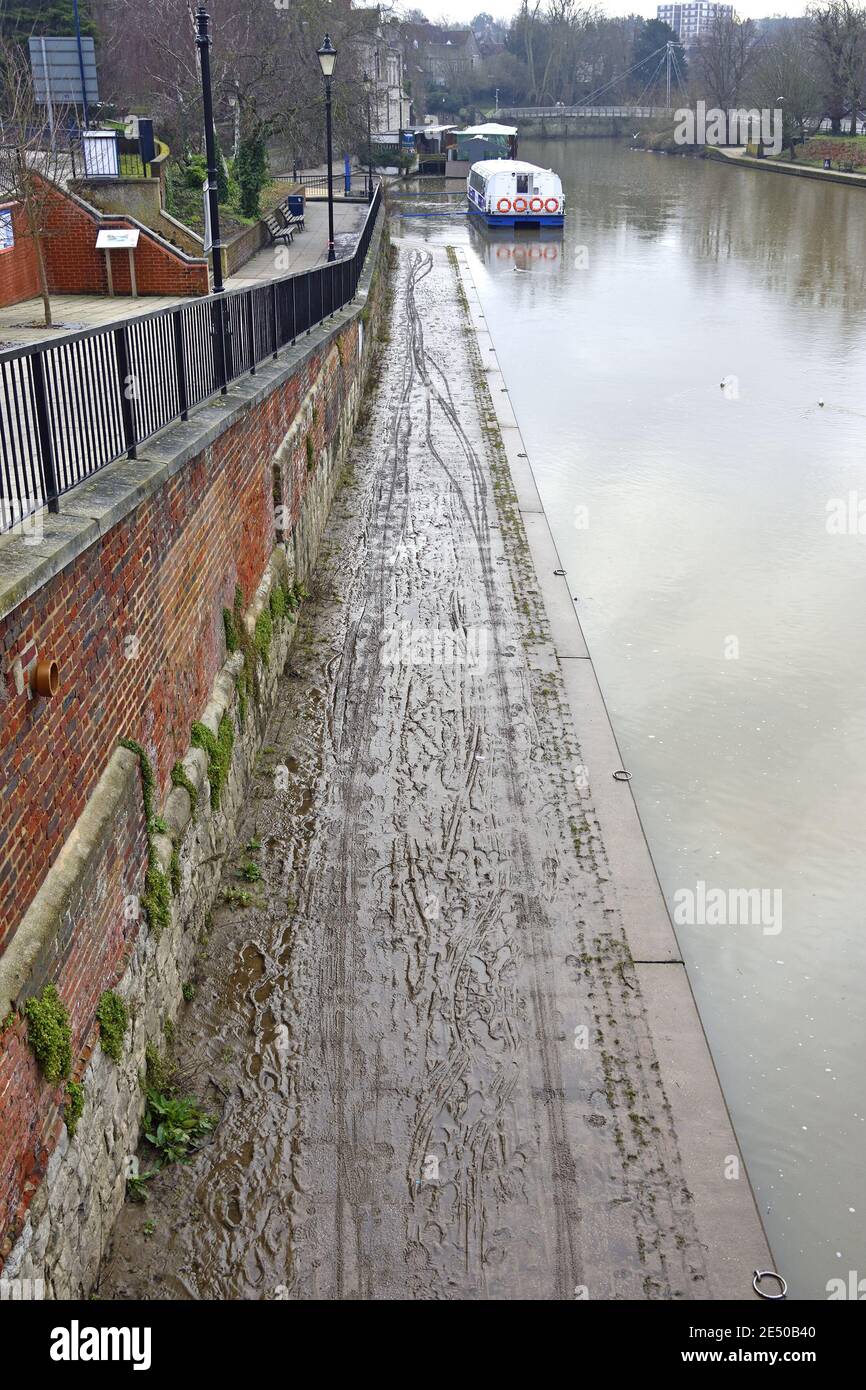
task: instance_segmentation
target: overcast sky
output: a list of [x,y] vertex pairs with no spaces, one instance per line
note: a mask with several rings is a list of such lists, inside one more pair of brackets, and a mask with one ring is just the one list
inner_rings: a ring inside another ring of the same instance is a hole
[[[465,25],[480,12],[491,13],[495,18],[510,19],[519,9],[519,0],[438,0],[432,4],[424,4],[422,0],[406,0],[402,8],[418,8],[432,22],[444,17],[458,25]],[[736,11],[739,16],[756,18],[774,14],[795,15],[805,13],[806,1],[766,0],[736,0]],[[614,0],[603,0],[600,7],[609,15],[620,15],[628,13],[637,13],[647,17],[656,17],[656,0],[627,0],[623,3],[618,3]]]

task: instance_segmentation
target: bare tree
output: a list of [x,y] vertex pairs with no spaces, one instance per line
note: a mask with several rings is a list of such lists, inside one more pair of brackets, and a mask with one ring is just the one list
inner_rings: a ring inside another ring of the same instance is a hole
[[698,39],[693,52],[691,68],[700,96],[710,97],[715,106],[726,111],[739,106],[739,98],[754,65],[760,40],[756,26],[751,20],[742,20],[723,14],[715,14],[705,34]]
[[[22,210],[26,233],[33,243],[46,328],[52,324],[51,306],[44,245],[48,232],[47,225],[54,184],[58,183],[68,170],[68,155],[57,145],[53,132],[46,126],[44,109],[37,103],[26,51],[14,42],[1,41],[0,46],[0,74],[2,78],[2,95],[0,99],[0,199],[17,203]],[[64,112],[55,107],[54,122],[57,128],[65,125]]]
[[796,24],[788,25],[771,35],[762,46],[750,85],[751,98],[757,107],[771,109],[781,108],[783,115],[782,144],[794,158],[796,141],[803,141],[817,130],[823,115],[821,82],[816,68],[811,40],[813,31],[810,21],[799,20]]
[[847,0],[828,0],[822,4],[811,7],[808,14],[813,26],[813,43],[820,67],[825,112],[829,116],[833,133],[840,134],[843,116],[850,113],[852,134],[856,133],[857,118],[863,102],[864,85],[866,81],[866,11]]

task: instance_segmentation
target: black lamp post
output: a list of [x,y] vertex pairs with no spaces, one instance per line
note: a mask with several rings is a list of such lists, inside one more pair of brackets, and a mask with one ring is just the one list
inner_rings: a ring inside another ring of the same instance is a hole
[[366,71],[363,75],[363,81],[366,94],[367,127],[368,141],[368,201],[372,202],[373,196],[372,138],[371,133],[371,94],[373,83],[371,76]]
[[[207,169],[207,191],[210,228],[214,296],[224,293],[219,217],[216,148],[215,139],[209,50],[211,43],[209,32],[209,15],[203,4],[196,10],[196,44],[200,57]],[[229,356],[223,300],[217,299],[213,305],[213,328],[216,375],[225,394],[230,373]]]
[[326,113],[327,177],[329,232],[329,239],[327,259],[330,263],[335,260],[334,231],[332,158],[332,118],[331,81],[336,59],[336,51],[331,43],[330,36],[326,34],[321,47],[316,51],[325,83]]

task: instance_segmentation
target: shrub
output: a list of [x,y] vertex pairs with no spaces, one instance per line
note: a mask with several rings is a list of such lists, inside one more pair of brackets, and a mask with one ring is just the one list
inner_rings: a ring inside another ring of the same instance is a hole
[[67,1009],[60,998],[54,985],[49,983],[45,985],[39,995],[28,1000],[24,1010],[28,1025],[28,1040],[46,1080],[53,1082],[68,1078],[71,1068],[71,1031]]
[[64,1117],[68,1133],[70,1138],[74,1137],[79,1121],[83,1112],[85,1101],[85,1089],[84,1084],[71,1081],[67,1083],[66,1100]]
[[122,1054],[123,1041],[128,1025],[129,1019],[127,1007],[121,997],[111,990],[105,990],[101,996],[97,1007],[96,1014],[100,1030],[100,1042],[102,1050],[115,1062],[119,1062]]

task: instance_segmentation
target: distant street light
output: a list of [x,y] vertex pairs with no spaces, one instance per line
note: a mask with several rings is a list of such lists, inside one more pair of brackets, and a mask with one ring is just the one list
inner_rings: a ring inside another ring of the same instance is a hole
[[372,142],[371,129],[371,94],[373,83],[371,76],[366,72],[362,75],[366,96],[368,151],[368,201],[372,202],[373,194]]
[[331,43],[330,36],[326,33],[322,46],[316,51],[325,83],[326,111],[326,141],[329,239],[327,260],[332,263],[335,259],[333,194],[332,159],[332,116],[331,81],[337,56],[336,50]]

